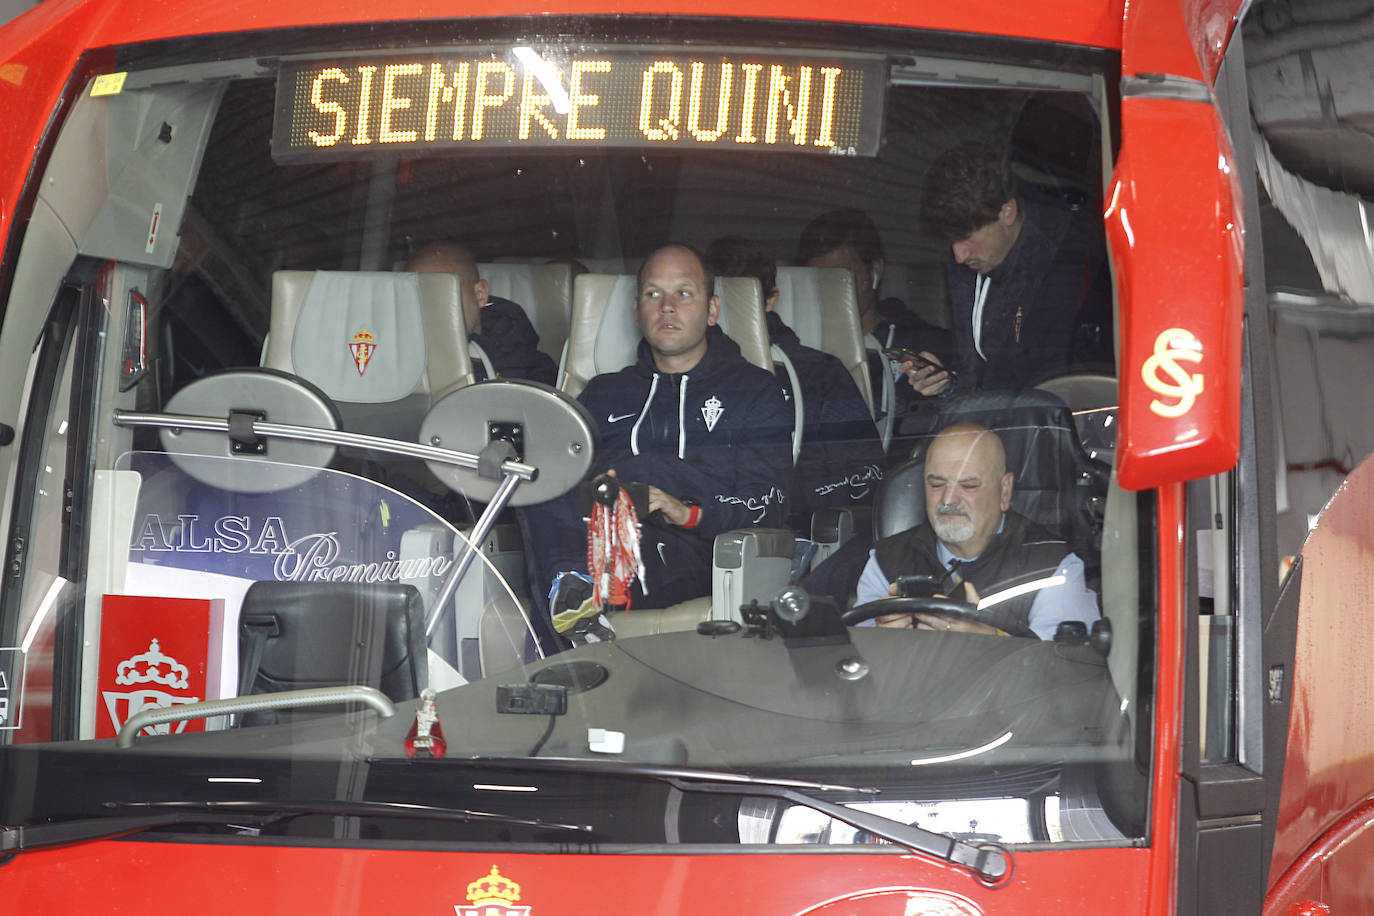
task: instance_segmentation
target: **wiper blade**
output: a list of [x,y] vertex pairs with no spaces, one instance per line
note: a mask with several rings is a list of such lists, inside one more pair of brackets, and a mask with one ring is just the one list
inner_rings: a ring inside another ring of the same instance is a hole
[[310,815],[407,818],[472,823],[493,823],[588,835],[594,829],[591,825],[558,823],[481,811],[402,803],[340,800],[306,801],[222,800],[218,801],[172,801],[106,802],[104,807],[112,809],[144,809],[155,813],[121,816],[85,818],[24,826],[0,827],[0,855],[48,847],[109,839],[169,826],[205,824],[233,827],[263,827],[288,819]]
[[125,804],[119,807],[138,807],[259,813],[283,817],[311,815],[389,817],[476,823],[486,822],[578,833],[591,833],[594,827],[584,824],[568,824],[467,809],[394,802],[343,800],[302,801],[243,800],[185,801],[145,802]]
[[[165,826],[199,824],[231,826],[244,826],[242,816],[210,813],[203,811],[168,811],[156,814],[115,817],[96,817],[44,823],[25,826],[0,827],[0,854],[11,854],[34,849],[116,838]],[[279,818],[262,817],[256,820],[250,826],[263,826]]]
[[652,779],[666,783],[681,791],[776,798],[813,810],[909,850],[968,869],[979,882],[991,887],[1005,886],[1014,872],[1014,863],[1010,852],[996,843],[972,844],[948,835],[814,797],[810,792],[845,792],[868,795],[881,794],[878,788],[843,786],[799,780],[759,777],[747,774],[663,765],[578,758],[525,758],[449,757],[424,761],[378,758],[368,761],[373,765],[393,764],[517,770],[527,772],[603,773]]
[[394,758],[368,758],[369,765],[378,766],[395,765],[452,767],[486,769],[508,769],[526,772],[604,773],[614,775],[649,778],[664,781],[672,779],[753,786],[769,786],[802,790],[844,792],[868,795],[880,794],[880,789],[873,787],[858,787],[799,780],[754,776],[749,774],[667,765],[568,757],[479,757],[447,756],[443,758],[422,759]]
[[121,803],[106,802],[107,807],[157,809],[171,811],[199,811],[224,814],[227,818],[238,812],[263,816],[274,820],[310,815],[405,818],[466,823],[494,823],[564,832],[591,833],[595,828],[586,824],[568,824],[469,809],[396,802],[346,800],[282,801],[266,799],[246,800],[156,801]]

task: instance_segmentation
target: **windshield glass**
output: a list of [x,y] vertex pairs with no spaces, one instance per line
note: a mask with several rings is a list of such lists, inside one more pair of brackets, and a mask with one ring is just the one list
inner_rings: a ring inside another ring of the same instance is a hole
[[[669,790],[666,771],[806,784],[805,792],[903,823],[1001,845],[1142,842],[1149,766],[1153,554],[1150,500],[1114,484],[1113,294],[1099,214],[1112,153],[1112,90],[1106,58],[929,54],[932,37],[876,31],[869,42],[815,34],[781,52],[719,24],[694,52],[619,34],[416,49],[399,40],[324,57],[303,32],[274,54],[161,67],[146,48],[118,92],[82,95],[66,119],[45,175],[45,206],[87,214],[73,252],[30,231],[16,289],[47,288],[49,318],[35,354],[12,522],[28,553],[3,595],[4,754],[47,773],[30,792],[5,782],[7,824],[102,816],[143,801],[395,802],[481,808],[500,820],[455,826],[383,815],[361,837],[558,842],[558,824],[588,827],[601,843],[866,844],[890,840],[784,797]],[[263,836],[335,837],[335,819],[317,809],[257,828]],[[1006,181],[963,215],[941,193],[986,172]],[[475,777],[462,792],[411,760],[438,756]],[[91,791],[64,791],[74,773]]]

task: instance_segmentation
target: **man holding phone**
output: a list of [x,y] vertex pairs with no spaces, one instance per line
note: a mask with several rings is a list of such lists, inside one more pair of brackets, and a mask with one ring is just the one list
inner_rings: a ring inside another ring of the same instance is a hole
[[[1042,639],[1052,639],[1060,623],[1079,620],[1088,630],[1100,616],[1096,596],[1085,584],[1083,561],[1066,544],[1010,509],[1014,483],[999,436],[979,425],[964,423],[945,428],[932,443],[927,453],[924,471],[927,522],[878,541],[858,583],[857,600],[861,604],[896,595],[917,576],[929,586],[927,594],[964,600],[977,607],[986,623],[931,613],[896,614],[878,618],[879,625],[995,634],[1030,630]],[[1001,584],[1015,578],[1018,587],[1000,592]]]

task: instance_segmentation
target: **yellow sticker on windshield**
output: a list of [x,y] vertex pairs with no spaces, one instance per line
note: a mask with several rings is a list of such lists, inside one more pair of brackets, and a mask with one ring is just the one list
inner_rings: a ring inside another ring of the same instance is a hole
[[121,92],[127,76],[127,71],[107,74],[96,77],[90,93],[91,97],[116,95]]

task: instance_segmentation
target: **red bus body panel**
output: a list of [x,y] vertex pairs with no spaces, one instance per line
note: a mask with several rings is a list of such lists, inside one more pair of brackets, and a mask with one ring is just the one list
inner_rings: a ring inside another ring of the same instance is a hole
[[[1183,667],[1186,506],[1181,481],[1232,466],[1238,450],[1242,239],[1229,143],[1214,106],[1185,101],[1130,97],[1122,102],[1122,152],[1113,180],[1108,218],[1121,299],[1122,426],[1120,480],[1130,487],[1159,487],[1159,636],[1150,849],[1067,849],[1016,853],[1016,873],[1007,888],[987,890],[962,871],[909,855],[850,855],[799,849],[795,854],[625,855],[540,855],[136,841],[109,841],[24,853],[0,869],[6,899],[23,900],[26,913],[176,912],[192,900],[198,912],[352,912],[459,913],[471,903],[467,886],[496,868],[521,889],[510,913],[735,912],[960,913],[1037,914],[1060,911],[1165,916],[1174,908]],[[383,6],[346,1],[326,5],[290,0],[206,4],[50,0],[0,31],[0,104],[10,128],[0,134],[0,238],[5,244],[0,291],[7,287],[33,173],[40,168],[45,136],[62,117],[64,91],[79,91],[73,72],[85,51],[184,36],[353,22],[460,18],[465,16],[643,14],[826,20],[1001,35],[1121,50],[1124,74],[1162,73],[1211,82],[1233,25],[1240,0],[1146,0],[1136,3],[1065,0],[1050,4],[877,2],[839,7],[806,2],[705,0],[692,5],[615,0],[553,0],[503,8],[403,1]],[[1300,629],[1293,735],[1328,742],[1290,757],[1275,873],[1293,863],[1327,826],[1303,815],[1304,791],[1334,792],[1344,768],[1370,764],[1342,757],[1340,718],[1315,726],[1311,710],[1326,707],[1337,665],[1308,685],[1324,642]],[[1194,333],[1207,359],[1203,385],[1185,415],[1163,418],[1149,406],[1161,396],[1142,379],[1161,332],[1176,326]],[[1340,648],[1370,657],[1367,631]],[[1374,543],[1349,548],[1374,571]],[[1366,483],[1364,533],[1374,529]],[[86,67],[96,73],[108,56],[97,56]],[[937,911],[939,894],[954,902]],[[1361,800],[1341,799],[1350,812]]]
[[599,916],[606,913],[768,913],[842,912],[862,916],[997,914],[1001,916],[1042,916],[1063,906],[1076,913],[1139,913],[1148,852],[1137,848],[1016,853],[1016,872],[1009,886],[995,890],[982,887],[965,872],[909,855],[798,854],[794,855],[547,855],[192,844],[136,841],[108,841],[22,854],[2,870],[6,899],[25,901],[24,910],[34,916],[55,916],[90,907],[112,915],[179,912],[188,906],[206,916],[272,912],[321,914],[388,913],[442,916],[471,905],[467,885],[489,876],[494,865],[503,878],[518,885],[519,898],[507,909],[481,910],[481,916]]
[[1347,478],[1323,511],[1304,548],[1289,735],[1271,869],[1269,913],[1286,914],[1288,905],[1312,898],[1330,905],[1334,913],[1374,913],[1374,804],[1369,773],[1374,772],[1374,712],[1369,705],[1374,693],[1374,530],[1374,459],[1368,459]]

